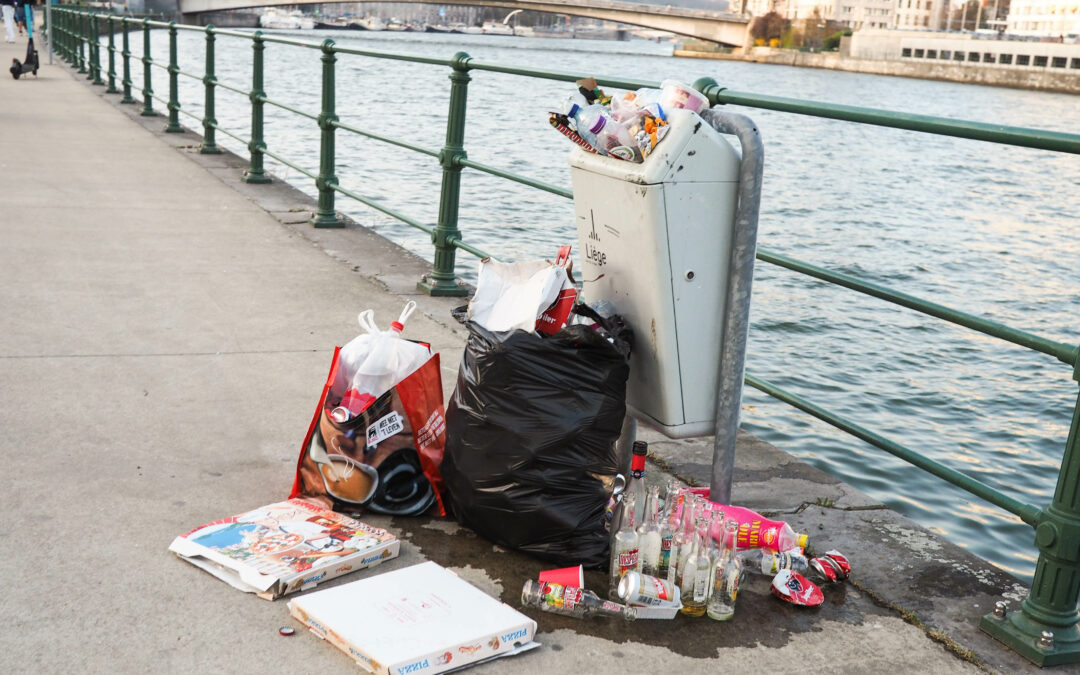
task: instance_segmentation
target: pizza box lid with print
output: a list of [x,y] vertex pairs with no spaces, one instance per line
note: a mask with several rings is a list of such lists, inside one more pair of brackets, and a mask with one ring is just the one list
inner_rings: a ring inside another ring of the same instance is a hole
[[496,658],[518,654],[540,645],[533,641],[537,624],[523,614],[483,592],[436,563],[427,562],[295,598],[288,603],[292,615],[315,634],[343,651],[367,672],[388,675],[425,675],[444,672]]
[[399,555],[400,542],[393,534],[301,499],[291,499],[203,525],[177,537],[168,548],[179,556],[239,589],[269,600],[299,590],[307,590],[320,582],[375,565]]

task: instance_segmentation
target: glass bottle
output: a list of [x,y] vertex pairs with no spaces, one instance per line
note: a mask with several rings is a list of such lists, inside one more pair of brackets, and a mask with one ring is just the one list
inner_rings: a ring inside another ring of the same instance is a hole
[[645,468],[648,446],[646,442],[640,441],[635,441],[632,446],[632,457],[631,476],[624,494],[634,493],[636,497],[635,522],[638,526],[645,522],[644,515],[647,496],[647,490],[645,478]]
[[521,602],[523,606],[538,607],[543,611],[581,618],[596,616],[621,618],[627,621],[636,620],[637,613],[636,609],[600,598],[596,593],[583,589],[547,582],[538,582],[530,579],[525,582],[522,592]]
[[706,521],[701,519],[694,538],[693,551],[685,567],[681,589],[681,594],[683,607],[680,611],[684,614],[691,616],[703,616],[706,612],[706,606],[711,586],[712,570],[705,540],[705,533],[707,529]]
[[622,526],[616,534],[611,549],[611,559],[608,598],[618,599],[617,588],[622,575],[629,571],[637,571],[637,566],[639,554],[639,545],[635,519],[636,495],[632,492],[628,492],[624,497],[623,521]]
[[695,532],[695,519],[697,515],[697,506],[695,500],[683,499],[681,530],[673,541],[668,579],[682,588],[683,572],[693,552],[693,544]]
[[679,529],[678,504],[679,489],[677,481],[671,479],[668,483],[664,506],[664,513],[661,523],[660,533],[661,539],[661,547],[656,576],[673,582],[673,576],[669,576],[672,566],[672,552],[674,541]]
[[659,486],[651,486],[648,491],[644,513],[645,519],[637,530],[639,541],[639,550],[638,571],[648,576],[658,576],[657,572],[661,550],[661,535],[659,521]]
[[742,570],[738,555],[738,543],[737,534],[738,524],[734,521],[726,521],[723,542],[726,546],[724,552],[714,565],[712,577],[713,590],[707,604],[707,614],[710,618],[721,621],[730,620],[734,613],[740,578]]

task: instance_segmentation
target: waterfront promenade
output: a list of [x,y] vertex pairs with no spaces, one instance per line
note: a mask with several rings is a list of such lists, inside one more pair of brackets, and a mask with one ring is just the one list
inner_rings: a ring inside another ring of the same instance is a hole
[[[231,155],[198,155],[196,134],[163,134],[164,118],[145,118],[58,62],[25,79],[0,78],[0,159],[7,179],[0,195],[0,449],[5,488],[0,494],[0,573],[8,583],[0,608],[0,671],[41,673],[102,672],[354,672],[347,656],[305,633],[281,638],[277,627],[292,624],[283,599],[272,603],[241,593],[167,552],[171,538],[191,527],[287,497],[299,451],[333,350],[357,333],[356,312],[371,307],[381,324],[394,319],[407,298],[420,303],[405,336],[430,341],[443,355],[445,390],[451,391],[464,335],[448,314],[458,301],[417,296],[413,286],[426,264],[360,228],[315,231],[306,223],[315,203],[287,185],[247,186],[239,180],[245,162]],[[851,583],[825,587],[826,604],[814,610],[792,608],[771,597],[765,578],[750,577],[731,624],[682,617],[670,622],[587,622],[537,613],[542,649],[475,668],[477,673],[627,672],[978,672],[1027,672],[1035,669],[976,630],[979,617],[1004,593],[1015,607],[1024,588],[1008,576],[826,475],[755,439],[744,438],[738,450],[734,501],[781,516],[809,535],[815,550],[840,549],[854,567]],[[401,558],[333,582],[342,583],[431,558],[515,607],[522,583],[546,564],[490,545],[448,520],[370,518],[403,539]],[[648,474],[658,480],[663,469],[699,482],[707,477],[711,447],[707,441],[673,442],[643,430],[654,456]],[[22,41],[0,48],[6,64],[26,49]],[[590,571],[587,584],[602,591],[604,574]]]

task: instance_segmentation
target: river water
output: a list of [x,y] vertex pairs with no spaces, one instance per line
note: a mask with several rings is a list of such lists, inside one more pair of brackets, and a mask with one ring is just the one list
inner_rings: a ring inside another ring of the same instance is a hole
[[[1076,321],[1080,298],[1080,165],[1078,157],[733,106],[756,120],[764,139],[766,158],[759,246],[1071,344],[1080,342]],[[758,261],[755,280],[747,370],[1031,504],[1045,505],[1051,498],[1078,390],[1068,367],[1048,357]],[[312,43],[329,37],[345,47],[445,58],[463,50],[479,61],[568,72],[655,80],[709,77],[734,90],[1070,132],[1080,120],[1077,96],[759,64],[672,58],[670,44],[461,35],[321,32],[289,34]],[[1032,530],[1017,518],[748,387],[744,399],[744,428],[840,478],[1024,580],[1030,580],[1036,558]],[[569,189],[569,143],[549,127],[545,113],[571,92],[568,84],[485,72],[472,72],[465,146],[470,158]],[[344,123],[438,150],[444,141],[449,68],[341,55],[337,75],[337,111]],[[576,243],[571,201],[469,170],[464,173],[460,225],[465,240],[506,260],[551,257],[561,243]],[[423,222],[435,224],[441,172],[436,160],[339,131],[337,171],[341,185]],[[313,114],[320,110],[319,51],[272,43],[266,50],[267,96]],[[319,130],[313,121],[267,106],[267,147],[314,173],[318,167]],[[351,200],[339,196],[338,210],[430,259],[428,236]],[[218,80],[246,90],[252,81],[250,41],[220,36],[215,50]],[[249,137],[250,111],[246,96],[218,89],[218,123],[245,139]],[[202,76],[204,38],[199,33],[180,31],[180,69]],[[202,114],[202,85],[192,77],[180,77],[182,110]],[[314,196],[313,181],[296,171],[270,161],[267,168]],[[167,63],[167,36],[156,30],[151,54]],[[458,274],[474,279],[475,258],[459,252]],[[160,97],[168,92],[164,71],[154,69],[154,88]],[[218,143],[246,157],[244,145],[219,133]],[[141,67],[133,61],[136,88],[141,88]],[[197,121],[182,115],[182,124],[199,129]]]

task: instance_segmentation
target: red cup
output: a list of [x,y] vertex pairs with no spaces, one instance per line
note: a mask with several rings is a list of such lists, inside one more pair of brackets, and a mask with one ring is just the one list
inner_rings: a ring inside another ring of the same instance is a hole
[[538,581],[542,583],[553,583],[565,586],[579,588],[583,588],[583,567],[580,565],[577,566],[541,571],[538,577]]

